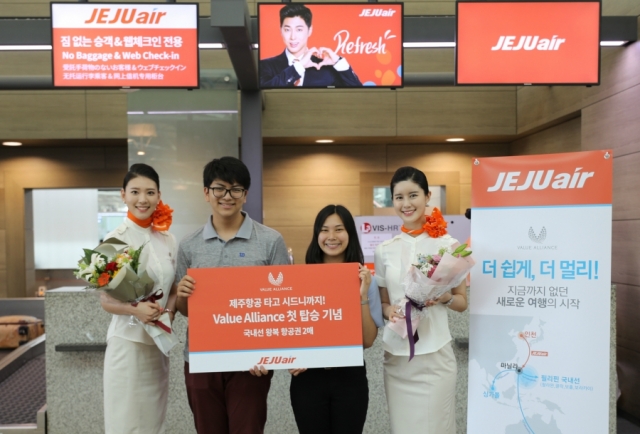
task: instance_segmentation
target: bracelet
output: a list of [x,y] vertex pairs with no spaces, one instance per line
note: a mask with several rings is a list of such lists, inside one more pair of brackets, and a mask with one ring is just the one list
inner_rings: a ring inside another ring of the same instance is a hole
[[171,309],[164,308],[163,312],[171,313],[175,314],[175,312]]
[[452,293],[452,297],[446,302],[442,304],[446,307],[448,307],[453,303],[454,299],[454,295]]
[[361,305],[367,305],[369,304],[369,300],[368,299],[366,300],[361,300]]

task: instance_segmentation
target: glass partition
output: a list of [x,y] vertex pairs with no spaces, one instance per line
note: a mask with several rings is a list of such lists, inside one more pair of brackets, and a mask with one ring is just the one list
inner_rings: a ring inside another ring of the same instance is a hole
[[193,91],[181,90],[141,90],[128,93],[128,164],[145,163],[154,167],[160,176],[162,200],[174,209],[172,231],[178,240],[202,226],[210,214],[210,208],[204,200],[202,170],[205,164],[212,159],[224,156],[239,157],[237,80],[232,70],[202,70],[201,75],[201,88]]

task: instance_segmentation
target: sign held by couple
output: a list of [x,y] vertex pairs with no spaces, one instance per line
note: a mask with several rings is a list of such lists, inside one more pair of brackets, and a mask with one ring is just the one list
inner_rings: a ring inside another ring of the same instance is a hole
[[196,289],[189,299],[189,347],[190,373],[248,370],[257,365],[270,369],[363,366],[362,327],[358,269],[358,263],[328,264],[190,269],[187,273],[196,280]]

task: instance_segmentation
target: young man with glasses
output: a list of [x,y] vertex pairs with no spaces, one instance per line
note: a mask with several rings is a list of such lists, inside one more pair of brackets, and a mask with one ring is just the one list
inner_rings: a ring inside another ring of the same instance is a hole
[[[188,299],[198,287],[196,281],[186,274],[188,268],[202,268],[288,264],[288,254],[283,238],[278,232],[254,221],[242,209],[248,194],[251,180],[247,167],[238,159],[230,157],[211,160],[205,167],[203,175],[205,199],[211,207],[212,215],[203,227],[182,240],[179,246],[176,270],[176,280],[178,284],[178,296],[176,307],[184,316],[188,316]],[[260,367],[238,367],[245,371],[214,373],[189,373],[188,332],[184,355],[185,362],[184,371],[187,394],[198,434],[213,433],[219,434],[236,433],[258,434],[263,432],[267,417],[267,397],[273,372]]]

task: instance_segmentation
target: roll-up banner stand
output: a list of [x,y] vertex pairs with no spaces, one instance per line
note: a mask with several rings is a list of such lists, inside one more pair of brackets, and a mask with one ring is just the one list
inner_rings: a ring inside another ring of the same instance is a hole
[[604,433],[609,431],[610,310],[611,278],[612,182],[612,150],[575,153],[475,159],[472,168],[472,209],[471,238],[476,264],[471,273],[470,331],[467,429],[469,434],[502,433]]

